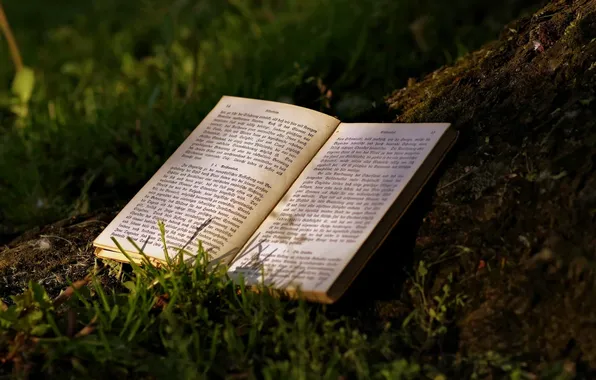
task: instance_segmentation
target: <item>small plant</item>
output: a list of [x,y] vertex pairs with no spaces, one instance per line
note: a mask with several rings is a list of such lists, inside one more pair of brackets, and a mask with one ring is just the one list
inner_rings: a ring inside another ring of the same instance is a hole
[[[470,379],[482,379],[492,375],[496,372],[508,376],[502,378],[508,378],[512,380],[529,380],[537,379],[537,376],[524,370],[526,364],[523,362],[517,361],[512,358],[493,351],[489,351],[481,355],[475,355],[465,360],[469,361],[472,365],[473,369]],[[563,376],[561,380],[565,379]]]
[[421,346],[424,348],[446,333],[450,322],[449,316],[454,310],[465,305],[466,296],[461,293],[453,293],[452,287],[453,283],[453,273],[449,274],[447,278],[448,282],[442,286],[440,294],[430,297],[426,288],[429,269],[425,261],[420,260],[412,282],[412,287],[410,290],[410,295],[419,307],[414,310],[406,317],[402,323],[402,329],[408,328],[414,320],[416,323],[416,327],[421,329],[424,334],[424,342]]

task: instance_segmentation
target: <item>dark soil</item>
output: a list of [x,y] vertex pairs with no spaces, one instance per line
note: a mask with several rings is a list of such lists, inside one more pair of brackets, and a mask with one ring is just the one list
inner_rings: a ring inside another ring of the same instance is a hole
[[[531,368],[539,370],[549,362],[561,360],[570,368],[596,369],[596,275],[596,1],[554,1],[532,16],[509,25],[499,40],[470,55],[453,66],[440,69],[417,83],[393,93],[387,100],[397,122],[452,122],[460,132],[460,138],[441,176],[431,210],[426,214],[416,239],[415,260],[430,263],[452,257],[431,268],[430,297],[439,294],[449,272],[455,275],[458,291],[468,296],[467,306],[455,316],[459,354],[468,356],[493,351],[525,359]],[[409,309],[422,306],[405,297]]]
[[[11,303],[10,296],[22,293],[26,289],[29,281],[37,282],[44,286],[51,298],[57,296],[70,282],[82,279],[92,270],[95,264],[92,242],[116,214],[116,210],[104,210],[88,215],[84,215],[63,220],[47,226],[29,231],[18,238],[5,247],[0,248],[0,296],[3,302]],[[102,276],[102,281],[109,283],[115,280],[108,276]]]

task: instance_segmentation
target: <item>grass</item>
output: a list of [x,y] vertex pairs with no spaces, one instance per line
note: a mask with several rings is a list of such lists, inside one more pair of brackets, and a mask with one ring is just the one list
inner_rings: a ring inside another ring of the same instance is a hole
[[0,159],[0,235],[11,236],[40,223],[128,200],[208,112],[222,95],[231,95],[290,101],[351,120],[380,102],[386,93],[405,84],[409,77],[418,76],[444,64],[498,34],[504,22],[514,18],[527,2],[516,0],[488,7],[469,0],[459,0],[447,6],[438,1],[362,1],[340,0],[306,1],[260,1],[248,0],[164,3],[154,0],[122,3],[116,0],[84,3],[63,0],[51,3],[5,2],[4,6],[26,66],[34,70],[34,88],[26,103],[27,115],[19,118],[13,103],[18,96],[10,90],[15,74],[4,38],[0,37]]
[[415,378],[425,373],[440,378],[436,370],[413,363],[397,353],[395,343],[399,341],[387,327],[372,340],[351,326],[347,318],[328,318],[325,307],[285,301],[265,289],[258,293],[246,291],[242,283],[234,285],[225,275],[225,268],[207,269],[208,257],[200,248],[194,263],[174,259],[165,268],[157,269],[147,260],[144,266],[133,265],[133,272],[124,276],[121,283],[128,291],[105,290],[93,276],[72,286],[52,302],[40,285],[32,283],[26,292],[14,298],[14,305],[4,306],[0,314],[2,356],[5,371],[10,368],[22,375],[42,372],[54,376],[149,376],[183,378],[219,377],[276,379],[281,378],[295,378],[300,379],[353,377],[386,379]]
[[[108,205],[124,205],[223,95],[231,95],[290,101],[353,121],[380,104],[384,95],[414,78],[450,62],[497,35],[504,23],[516,17],[530,2],[511,0],[492,5],[466,0],[445,3],[440,1],[269,0],[191,1],[164,2],[155,0],[78,2],[63,0],[33,5],[33,1],[3,2],[25,65],[33,72],[32,91],[26,98],[14,83],[15,73],[4,37],[0,37],[0,239],[4,242],[26,229],[62,217],[84,213]],[[357,315],[315,305],[281,300],[265,291],[258,293],[244,291],[242,284],[234,284],[219,270],[207,272],[204,253],[199,251],[196,265],[176,262],[166,268],[136,267],[124,276],[120,288],[104,289],[96,277],[73,285],[65,295],[53,301],[36,282],[0,311],[1,374],[102,377],[144,377],[317,378],[442,379],[445,375],[478,376],[495,367],[504,375],[524,379],[523,369],[506,358],[490,355],[467,362],[446,355],[437,360],[428,359],[428,353],[441,352],[441,345],[453,325],[450,317],[466,298],[451,284],[444,285],[442,296],[429,300],[425,279],[428,263],[417,263],[410,297],[418,308],[400,323],[374,326],[349,316]],[[101,276],[113,274],[105,267]]]
[[[0,303],[0,374],[23,378],[40,375],[62,378],[82,377],[87,378],[151,378],[310,379],[314,378],[335,379],[361,378],[366,379],[446,379],[448,375],[457,378],[483,378],[496,373],[506,379],[530,379],[534,376],[524,371],[523,363],[493,352],[458,359],[446,353],[441,355],[439,361],[430,362],[424,357],[436,349],[450,322],[446,319],[463,300],[460,294],[451,295],[448,285],[444,287],[443,297],[430,300],[423,279],[428,273],[424,263],[419,263],[412,296],[424,298],[424,306],[395,326],[387,323],[373,330],[375,335],[369,336],[358,327],[363,323],[347,315],[340,315],[332,307],[285,300],[282,293],[265,287],[256,292],[247,290],[242,282],[233,282],[227,277],[223,266],[213,268],[206,253],[199,244],[190,261],[168,252],[169,262],[158,269],[146,256],[143,265],[132,264],[129,270],[114,262],[99,263],[92,274],[72,284],[53,301],[39,284],[32,281],[26,291],[13,297],[10,305]],[[566,379],[566,370],[558,363],[543,374],[545,379]],[[108,289],[101,285],[100,276],[118,276],[121,286]]]

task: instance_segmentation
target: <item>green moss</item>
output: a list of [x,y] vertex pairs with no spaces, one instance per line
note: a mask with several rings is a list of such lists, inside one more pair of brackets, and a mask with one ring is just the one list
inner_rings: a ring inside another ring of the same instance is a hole
[[593,324],[596,307],[591,291],[596,283],[596,212],[596,148],[593,144],[596,116],[590,100],[596,95],[596,72],[590,69],[596,59],[596,46],[594,42],[596,6],[594,2],[572,2],[555,1],[531,17],[522,19],[508,27],[499,40],[464,58],[453,67],[439,70],[413,86],[393,93],[386,100],[400,122],[451,121],[462,134],[439,184],[439,189],[473,170],[472,174],[439,191],[418,237],[416,260],[431,261],[452,245],[469,246],[470,255],[453,257],[452,263],[463,293],[469,296],[468,308],[457,316],[460,355],[477,355],[493,351],[526,360],[527,368],[538,374],[550,361],[567,360],[582,368],[596,368],[596,342]]

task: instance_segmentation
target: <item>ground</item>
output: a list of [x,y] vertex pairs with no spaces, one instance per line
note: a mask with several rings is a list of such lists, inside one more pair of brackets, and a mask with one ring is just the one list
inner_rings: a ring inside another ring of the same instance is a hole
[[[567,376],[588,377],[596,372],[596,301],[591,294],[596,284],[596,114],[596,1],[554,1],[530,17],[522,18],[505,28],[500,39],[431,74],[387,96],[386,106],[360,117],[399,122],[451,122],[460,133],[458,143],[396,230],[396,234],[339,304],[326,310],[327,316],[349,316],[354,324],[372,335],[388,322],[408,330],[402,354],[442,369],[455,377],[479,376],[489,378],[521,367],[527,379],[552,372]],[[81,279],[94,264],[91,241],[115,214],[115,210],[104,211],[67,220],[25,234],[0,251],[0,292],[4,299],[25,289],[27,280],[40,281],[54,298],[67,284],[65,278]],[[32,263],[32,257],[45,257],[41,265]],[[112,283],[109,272],[103,273],[105,284]],[[412,254],[403,254],[404,247],[411,247]]]
[[460,132],[459,142],[440,176],[432,206],[417,235],[415,259],[429,263],[442,261],[430,269],[428,285],[432,294],[439,294],[448,274],[454,275],[457,291],[469,297],[466,307],[456,313],[459,352],[463,355],[475,355],[492,350],[509,356],[516,355],[538,367],[548,362],[563,360],[570,365],[596,369],[596,303],[591,295],[595,285],[596,243],[596,106],[596,3],[589,1],[555,1],[533,16],[510,25],[499,41],[487,45],[452,67],[443,68],[410,87],[395,92],[386,99],[398,122],[451,121]]
[[9,296],[21,293],[26,288],[29,281],[35,281],[44,286],[50,295],[57,296],[67,285],[67,281],[74,281],[85,277],[95,265],[92,243],[93,240],[117,213],[113,210],[96,212],[91,215],[83,215],[66,219],[41,228],[33,229],[22,235],[0,251],[0,271],[3,275],[0,279],[0,293],[4,302],[10,302]]

